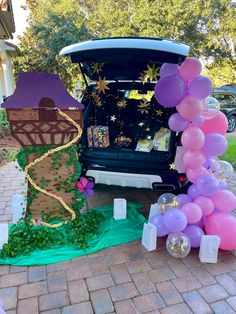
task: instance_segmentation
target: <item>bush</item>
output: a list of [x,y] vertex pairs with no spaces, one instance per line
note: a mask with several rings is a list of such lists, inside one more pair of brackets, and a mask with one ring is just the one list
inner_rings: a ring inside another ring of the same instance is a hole
[[10,134],[10,127],[9,122],[8,122],[6,113],[5,109],[0,109],[0,138],[2,138],[6,136],[9,136]]

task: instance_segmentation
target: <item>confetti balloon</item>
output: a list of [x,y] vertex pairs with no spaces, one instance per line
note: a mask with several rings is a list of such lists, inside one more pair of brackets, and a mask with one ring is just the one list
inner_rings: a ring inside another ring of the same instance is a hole
[[178,203],[177,199],[175,195],[171,193],[164,193],[159,197],[157,202],[160,207],[161,211],[164,212],[171,208],[178,207],[179,204]]
[[208,120],[213,118],[217,115],[220,110],[220,104],[218,100],[216,98],[208,96],[203,102],[203,112],[202,110],[201,116]]
[[219,169],[218,173],[215,175],[218,179],[222,181],[227,180],[228,180],[232,179],[234,175],[234,171],[233,167],[230,163],[226,161],[220,160],[219,162],[218,160]]
[[190,240],[188,236],[181,232],[177,232],[175,233],[170,233],[166,241],[166,247],[169,254],[174,257],[178,258],[182,258],[186,257],[189,253],[191,249],[191,244]]

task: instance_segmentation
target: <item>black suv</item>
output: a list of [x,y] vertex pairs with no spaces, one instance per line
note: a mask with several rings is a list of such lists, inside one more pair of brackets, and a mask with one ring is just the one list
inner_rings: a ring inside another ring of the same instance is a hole
[[[104,39],[96,39],[79,43],[63,48],[59,55],[69,55],[73,63],[78,63],[87,87],[83,93],[82,102],[85,106],[83,132],[81,142],[84,148],[80,160],[83,164],[85,175],[93,178],[95,182],[110,185],[131,186],[141,188],[154,188],[158,190],[176,190],[182,187],[187,182],[182,161],[183,150],[179,142],[179,135],[168,129],[168,118],[173,113],[173,109],[165,109],[158,104],[154,96],[154,88],[158,79],[160,67],[164,62],[181,64],[188,55],[189,47],[183,44],[173,41],[155,38],[108,38]],[[109,132],[109,144],[103,145],[107,147],[91,147],[86,132],[95,126],[102,126],[102,132]],[[157,146],[149,152],[137,148],[139,143],[146,140],[146,144],[157,137]],[[166,137],[164,146],[158,140],[159,136]]]

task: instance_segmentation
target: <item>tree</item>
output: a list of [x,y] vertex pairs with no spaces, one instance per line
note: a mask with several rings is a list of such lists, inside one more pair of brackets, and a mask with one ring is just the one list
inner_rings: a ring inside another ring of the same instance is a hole
[[23,57],[19,62],[18,69],[22,68],[53,71],[61,74],[67,85],[71,86],[78,71],[73,68],[66,59],[58,57],[58,53],[61,48],[69,44],[95,37],[128,36],[145,36],[167,38],[186,43],[191,47],[190,54],[201,58],[206,65],[206,72],[213,80],[216,85],[234,82],[236,78],[235,59],[235,7],[231,0],[196,0],[192,2],[185,0],[132,0],[128,1],[124,0],[67,0],[60,0],[55,3],[53,0],[28,0],[28,6],[31,11],[29,28],[21,41],[21,46]]

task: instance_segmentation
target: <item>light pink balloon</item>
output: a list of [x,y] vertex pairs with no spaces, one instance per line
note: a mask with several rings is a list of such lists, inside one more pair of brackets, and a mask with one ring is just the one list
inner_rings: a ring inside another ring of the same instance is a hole
[[220,245],[220,249],[225,250],[235,250],[236,248],[236,218],[231,215],[230,215],[223,213],[218,213],[220,212],[207,216],[206,219],[205,226],[206,234],[213,235],[217,235],[219,236],[221,240]]
[[183,133],[181,137],[181,142],[185,149],[194,150],[200,150],[204,144],[205,140],[205,136],[201,129],[197,127],[193,126],[189,126]]
[[201,101],[197,98],[192,96],[186,96],[178,105],[176,108],[182,117],[187,120],[192,121],[199,117],[201,113],[203,110],[203,105]]
[[200,127],[200,128],[204,133],[206,135],[212,133],[219,133],[223,135],[226,135],[228,127],[228,121],[225,115],[220,111],[214,118],[207,120],[205,120],[203,124]]
[[225,190],[220,190],[211,197],[212,200],[214,204],[217,209],[223,212],[230,212],[234,209],[236,209],[236,197],[232,192]]
[[195,169],[200,168],[203,164],[205,161],[205,155],[200,151],[192,151],[188,150],[184,153],[183,158],[183,162],[186,169],[188,168]]
[[181,77],[185,80],[187,81],[191,81],[192,79],[196,77],[201,73],[202,67],[201,63],[198,59],[193,57],[189,57],[181,64],[179,72]]
[[201,168],[194,169],[188,168],[186,171],[186,175],[189,181],[193,183],[195,183],[199,177],[208,173],[208,171],[203,167],[199,167]]
[[202,211],[200,207],[196,204],[192,202],[188,203],[187,203],[182,206],[181,209],[185,214],[187,217],[188,223],[190,224],[194,224],[198,222],[202,217]]
[[207,197],[203,196],[200,196],[194,200],[194,203],[198,205],[202,210],[202,212],[203,216],[207,216],[213,213],[214,209],[214,205],[211,199]]

